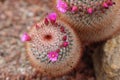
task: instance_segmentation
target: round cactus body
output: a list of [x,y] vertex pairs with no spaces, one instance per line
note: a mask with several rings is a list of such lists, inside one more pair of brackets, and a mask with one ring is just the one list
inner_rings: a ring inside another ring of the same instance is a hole
[[[107,38],[111,37],[114,33],[120,29],[119,23],[120,17],[119,12],[120,14],[120,1],[118,0],[55,0],[56,8],[59,15],[62,20],[65,21],[73,26],[78,32],[80,37],[83,42],[91,42],[105,40]],[[118,25],[116,24],[117,22],[118,24]]]
[[49,21],[49,17],[48,17],[44,19],[39,23],[34,26],[33,27],[30,31],[29,34],[31,37],[31,41],[30,41],[26,43],[26,47],[28,56],[28,59],[32,62],[33,66],[34,66],[44,75],[56,77],[56,76],[60,76],[69,72],[76,67],[79,61],[82,54],[81,53],[82,49],[81,48],[81,44],[78,38],[78,37],[72,28],[67,24],[60,20],[55,21],[57,20],[53,17],[52,18],[51,16]]

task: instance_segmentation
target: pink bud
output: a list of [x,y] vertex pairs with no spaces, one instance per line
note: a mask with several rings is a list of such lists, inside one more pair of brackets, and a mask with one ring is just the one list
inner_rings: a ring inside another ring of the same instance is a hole
[[114,4],[116,4],[110,0],[108,0],[107,3],[110,7],[111,6]]
[[65,33],[65,31],[64,27],[61,27],[60,30],[62,33]]
[[48,14],[48,18],[53,25],[55,23],[57,18],[57,14],[53,12],[53,13]]
[[53,62],[57,61],[59,54],[57,52],[53,51],[51,52],[49,52],[47,56],[48,56],[49,59]]
[[48,25],[49,23],[49,22],[47,18],[45,18],[44,21],[45,25]]
[[73,6],[72,8],[72,12],[77,12],[78,11],[78,7],[77,6]]
[[39,29],[41,27],[39,26],[41,25],[37,24],[35,25],[36,29]]
[[56,52],[59,53],[60,51],[60,49],[57,49]]
[[23,42],[32,40],[31,39],[31,37],[26,33],[25,32],[21,38],[22,43]]
[[66,41],[67,40],[67,36],[64,36],[63,39],[63,41]]
[[93,8],[88,8],[87,12],[90,14],[94,13],[93,12]]
[[70,44],[68,42],[64,42],[63,45],[63,47],[66,47]]
[[103,6],[104,8],[108,9],[109,7],[109,5],[105,2],[104,1]]

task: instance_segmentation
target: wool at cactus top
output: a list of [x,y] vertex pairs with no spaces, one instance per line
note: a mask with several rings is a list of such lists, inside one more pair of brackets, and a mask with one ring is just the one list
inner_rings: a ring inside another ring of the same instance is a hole
[[[68,25],[65,23],[61,21],[57,20],[56,24],[55,22],[54,24],[47,20],[47,24],[45,19],[43,20],[32,28],[29,34],[31,37],[31,41],[26,43],[27,47],[27,51],[29,58],[34,66],[40,67],[39,68],[39,69],[43,74],[53,76],[57,76],[65,74],[69,72],[74,68],[75,68],[80,59],[81,53],[81,43],[80,43],[78,38],[76,34],[72,28]],[[64,71],[63,69],[64,67]]]

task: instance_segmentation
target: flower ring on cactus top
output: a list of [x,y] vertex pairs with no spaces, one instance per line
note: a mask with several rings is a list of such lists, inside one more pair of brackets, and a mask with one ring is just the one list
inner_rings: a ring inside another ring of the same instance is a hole
[[69,24],[67,24],[64,22],[58,19],[56,13],[49,13],[48,16],[43,19],[38,23],[34,26],[33,26],[29,32],[29,36],[31,37],[31,41],[27,41],[26,46],[28,58],[33,65],[34,66],[44,75],[52,76],[54,77],[58,76],[63,75],[71,71],[76,67],[79,61],[82,54],[81,43],[78,37],[78,36]]
[[[120,14],[119,16],[120,10],[120,0],[59,0],[54,0],[56,9],[55,9],[56,11],[59,15],[60,19],[70,24],[79,34],[80,40],[86,43],[88,43],[95,42],[105,40],[109,38],[119,30],[117,29],[120,29],[119,23],[120,19]],[[63,3],[66,5],[65,11],[66,9],[65,13],[62,13],[60,9],[64,9],[63,5],[58,7],[59,3],[60,4]]]
[[95,11],[104,11],[102,10],[107,9],[114,4],[116,4],[111,0],[57,0],[57,7],[60,12],[64,13],[68,11],[69,12],[73,12],[77,13],[78,11],[78,13],[83,12],[90,14],[92,14],[94,10]]

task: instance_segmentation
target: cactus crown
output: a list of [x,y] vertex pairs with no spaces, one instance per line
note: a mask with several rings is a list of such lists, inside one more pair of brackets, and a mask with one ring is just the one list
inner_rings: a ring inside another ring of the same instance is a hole
[[[66,58],[66,54],[67,56],[70,51],[70,49],[73,44],[72,39],[73,41],[72,36],[68,29],[65,28],[65,26],[58,22],[53,22],[52,20],[52,22],[47,18],[45,18],[44,21],[39,24],[36,25],[37,30],[35,31],[37,32],[31,33],[34,35],[33,39],[33,43],[31,44],[33,47],[31,49],[36,58],[37,59],[42,62],[45,62],[49,64],[52,64],[52,62],[58,62],[65,58]],[[39,50],[36,50],[36,46],[37,48]]]
[[[39,64],[40,70],[43,74],[49,75],[53,76],[60,75],[67,73],[73,69],[77,64],[80,58],[81,54],[81,46],[79,41],[78,43],[78,36],[77,38],[76,34],[72,28],[67,24],[59,20],[56,20],[56,14],[54,13],[52,13],[49,15],[40,22],[41,23],[36,24],[30,32],[31,40],[28,44],[27,42],[27,50],[28,54],[32,57],[29,59],[34,58],[34,62],[32,63],[36,64],[34,65]],[[64,66],[64,70],[62,70],[63,68]]]

